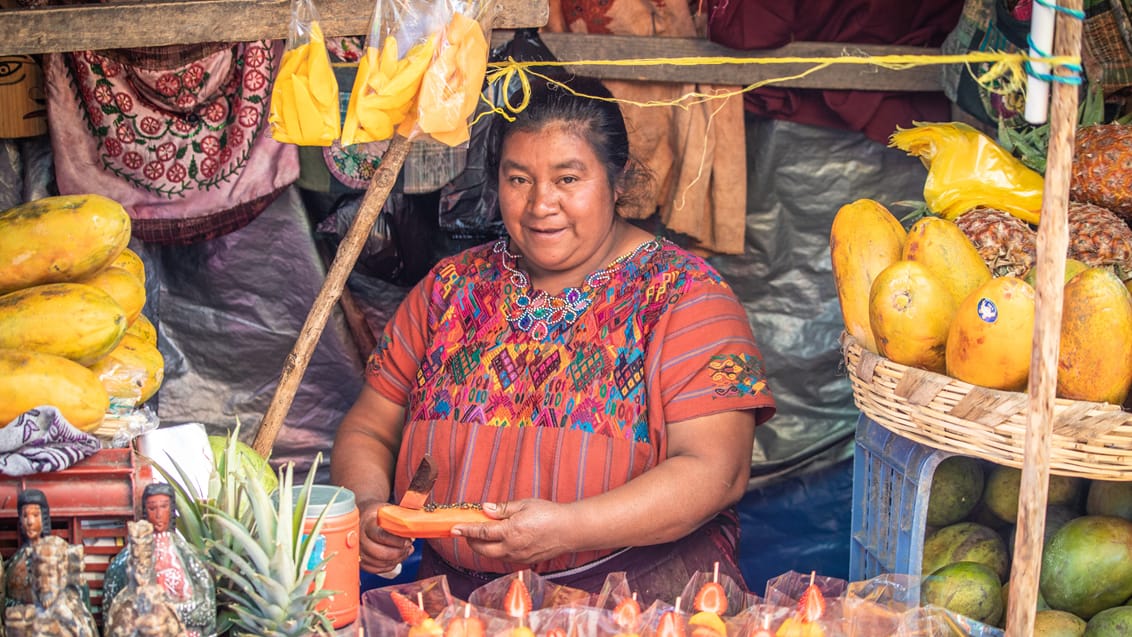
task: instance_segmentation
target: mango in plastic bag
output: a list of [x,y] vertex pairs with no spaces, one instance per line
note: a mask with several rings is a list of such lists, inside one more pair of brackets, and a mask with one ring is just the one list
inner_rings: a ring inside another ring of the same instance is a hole
[[309,42],[288,50],[283,55],[277,77],[272,89],[269,121],[272,126],[272,137],[278,142],[309,146],[328,146],[339,137],[341,120],[337,81],[333,72],[319,23],[311,22]]
[[920,158],[928,169],[924,190],[925,202],[932,211],[950,220],[980,205],[1001,209],[1030,224],[1038,224],[1042,201],[1044,177],[1024,165],[989,137],[970,126],[956,122],[945,123],[918,123],[911,129],[898,129],[890,138],[890,145]]
[[425,40],[414,45],[402,58],[398,57],[398,43],[395,36],[387,36],[379,49],[369,45],[360,61],[347,110],[341,141],[343,146],[392,138],[396,126],[406,119],[415,105],[421,82],[436,49],[436,35],[431,35]]

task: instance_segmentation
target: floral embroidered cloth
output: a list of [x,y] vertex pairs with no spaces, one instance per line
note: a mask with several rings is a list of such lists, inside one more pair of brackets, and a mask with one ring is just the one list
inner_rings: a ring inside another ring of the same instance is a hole
[[78,429],[66,420],[55,406],[42,406],[27,411],[0,429],[0,473],[10,476],[22,476],[43,472],[60,471],[96,453],[102,447],[97,437]]
[[[486,244],[442,261],[412,290],[389,324],[367,367],[368,383],[383,395],[407,407],[408,420],[397,465],[396,496],[402,495],[420,458],[427,452],[443,464],[431,496],[436,503],[487,502],[533,497],[569,502],[614,488],[663,461],[667,453],[667,425],[725,411],[755,410],[758,424],[772,416],[775,406],[746,314],[729,287],[707,262],[664,240],[656,250],[640,250],[607,273],[602,285],[587,285],[578,290],[592,299],[572,320],[547,316],[548,329],[525,331],[515,318],[524,314],[517,301],[526,295],[502,263],[503,253]],[[508,572],[523,566],[489,561],[471,552],[459,539],[436,541],[432,545],[446,561],[474,571]],[[574,568],[610,551],[567,555],[533,567],[540,572]]]

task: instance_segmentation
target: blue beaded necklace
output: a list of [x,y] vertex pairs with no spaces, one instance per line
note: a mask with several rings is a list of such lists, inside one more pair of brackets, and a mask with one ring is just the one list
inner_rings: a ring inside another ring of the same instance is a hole
[[517,329],[530,333],[534,339],[543,340],[554,330],[571,326],[592,303],[594,290],[606,285],[612,280],[612,276],[629,261],[644,253],[655,251],[660,247],[660,238],[654,238],[642,243],[631,252],[619,257],[603,268],[587,275],[582,286],[564,288],[560,294],[553,296],[543,290],[534,290],[526,274],[509,263],[518,261],[521,257],[507,251],[507,238],[497,240],[493,247],[493,253],[500,254],[502,267],[508,274],[518,294],[511,309],[514,313],[508,311],[508,306],[504,308],[508,322]]

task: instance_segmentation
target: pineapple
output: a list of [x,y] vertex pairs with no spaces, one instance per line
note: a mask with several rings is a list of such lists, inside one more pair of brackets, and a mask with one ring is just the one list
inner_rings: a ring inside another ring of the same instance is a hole
[[1086,203],[1070,202],[1068,209],[1068,231],[1069,237],[1068,258],[1076,259],[1090,266],[1102,266],[1111,269],[1122,280],[1132,279],[1132,229],[1119,217],[1113,212],[1102,207]]
[[1036,257],[1036,232],[1025,222],[1004,211],[987,207],[979,207],[960,215],[956,220],[957,226],[971,241],[980,255],[986,263],[994,276],[1012,275],[1022,277],[1034,264]]
[[1072,169],[1070,198],[1075,201],[1093,204],[1109,209],[1126,221],[1132,220],[1132,125],[1115,124],[1096,124],[1077,128]]

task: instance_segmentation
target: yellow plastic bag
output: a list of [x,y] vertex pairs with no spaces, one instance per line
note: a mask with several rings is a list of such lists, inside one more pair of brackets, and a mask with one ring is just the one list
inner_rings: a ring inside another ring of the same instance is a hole
[[994,207],[1005,211],[1030,224],[1038,224],[1042,201],[1044,177],[1023,164],[989,137],[965,123],[918,123],[911,129],[899,129],[890,137],[890,145],[920,158],[928,169],[924,190],[925,202],[932,211],[950,220],[978,206]]
[[340,136],[341,118],[338,85],[332,68],[317,14],[310,0],[294,0],[287,48],[283,55],[278,74],[272,89],[269,117],[272,136],[276,141],[306,146],[328,146]]

